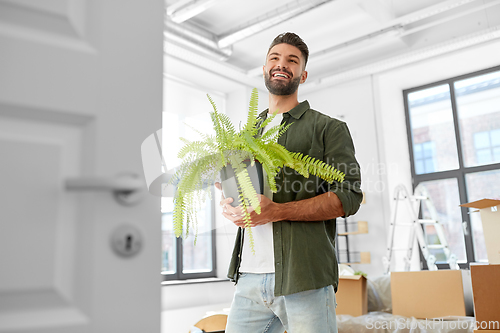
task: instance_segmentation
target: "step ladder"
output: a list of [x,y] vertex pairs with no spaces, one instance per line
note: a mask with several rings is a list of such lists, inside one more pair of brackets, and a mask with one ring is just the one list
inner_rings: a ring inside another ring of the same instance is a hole
[[[435,249],[442,249],[446,257],[446,260],[449,265],[450,269],[459,269],[456,257],[450,250],[447,242],[442,224],[437,219],[438,214],[425,188],[419,185],[415,190],[414,196],[410,196],[409,193],[404,185],[399,185],[395,188],[394,195],[395,204],[391,219],[388,240],[387,253],[383,260],[384,269],[386,274],[390,273],[392,255],[394,251],[402,250],[406,251],[405,262],[405,271],[409,271],[413,252],[413,246],[416,239],[426,261],[429,270],[437,270],[436,261],[436,257],[428,250]],[[409,235],[407,248],[394,248],[394,239],[395,229],[399,226],[406,226],[411,228]],[[432,245],[427,244],[422,226],[430,224],[433,225],[436,231],[440,244]],[[404,223],[398,222],[398,206],[401,201],[405,201],[411,221]],[[425,203],[432,219],[419,219],[421,203]]]

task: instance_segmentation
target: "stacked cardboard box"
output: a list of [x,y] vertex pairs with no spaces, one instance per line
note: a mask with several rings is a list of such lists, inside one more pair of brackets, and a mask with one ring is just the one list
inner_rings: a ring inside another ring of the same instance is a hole
[[488,199],[483,199],[472,202],[460,206],[479,209],[472,213],[480,213],[488,259],[489,264],[500,264],[500,238],[497,236],[500,235],[500,200]]
[[489,264],[470,264],[471,273],[476,325],[478,330],[473,331],[478,333],[496,332],[500,332],[500,237],[500,200],[486,199],[475,201],[461,206],[479,209],[473,213],[480,213]]
[[340,276],[338,290],[336,294],[337,305],[336,314],[346,314],[354,316],[360,316],[367,313],[368,304],[367,291],[367,281],[365,277],[361,275],[354,275],[352,276]]
[[494,330],[494,332],[500,332],[500,265],[496,264],[491,264],[489,265],[471,265],[471,272],[476,324],[479,331],[481,332],[485,332],[485,330]]
[[393,314],[422,319],[431,318],[436,318],[448,316],[473,316],[472,292],[470,285],[470,272],[465,270],[439,270],[432,271],[391,272],[391,287]]

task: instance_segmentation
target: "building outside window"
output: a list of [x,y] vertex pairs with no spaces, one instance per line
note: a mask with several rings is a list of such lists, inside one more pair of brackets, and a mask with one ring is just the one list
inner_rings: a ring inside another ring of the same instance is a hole
[[[500,198],[500,66],[490,69],[410,89],[404,91],[405,107],[414,189],[419,185],[428,193],[431,200],[422,206],[422,219],[437,219],[443,225],[450,249],[457,257],[462,267],[466,267],[469,262],[487,261],[484,238],[479,214],[470,213],[470,209],[459,207],[460,204],[485,198]],[[439,241],[432,225],[425,225],[424,230],[429,244],[435,244]],[[439,263],[444,264],[445,257],[441,248],[430,251],[437,257]]]
[[419,143],[414,143],[413,148],[414,148],[415,166],[415,173],[420,174],[434,172],[435,168],[435,146],[434,142],[430,141]]
[[483,164],[496,163],[500,162],[500,129],[496,129],[489,131],[485,131],[474,133],[474,146],[476,153],[476,160],[478,164]]

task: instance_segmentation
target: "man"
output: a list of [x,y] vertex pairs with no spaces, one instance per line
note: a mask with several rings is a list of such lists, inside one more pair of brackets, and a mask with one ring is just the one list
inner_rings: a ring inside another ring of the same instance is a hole
[[306,64],[308,59],[308,48],[300,37],[292,33],[285,33],[276,37],[269,48],[263,70],[266,86],[269,91],[269,109],[258,115],[264,120],[268,114],[279,113],[275,118],[286,124],[294,123],[277,142],[292,152],[301,152],[330,164],[346,174],[343,183],[330,185],[315,177],[306,178],[285,167],[276,177],[278,191],[269,198],[261,194],[261,214],[251,213],[252,224],[255,246],[255,254],[250,251],[244,239],[244,223],[240,207],[232,207],[233,198],[227,198],[220,201],[224,209],[223,215],[239,227],[228,276],[236,283],[236,289],[226,328],[226,333],[239,333],[282,332],[286,329],[288,333],[316,333],[337,332],[335,309],[336,305],[335,294],[338,283],[338,267],[335,251],[336,218],[354,214],[358,209],[362,199],[359,165],[354,156],[354,147],[346,124],[311,109],[308,102],[298,102],[298,86],[307,80]]

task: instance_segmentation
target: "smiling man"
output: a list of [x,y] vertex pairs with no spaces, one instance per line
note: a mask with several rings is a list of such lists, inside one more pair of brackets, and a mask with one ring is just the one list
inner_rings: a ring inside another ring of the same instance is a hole
[[315,177],[306,178],[285,167],[276,177],[278,192],[272,194],[267,187],[261,197],[261,214],[251,213],[255,250],[255,255],[244,240],[244,222],[240,207],[232,207],[233,198],[222,199],[221,204],[224,209],[223,215],[239,227],[228,275],[237,285],[226,328],[226,333],[245,333],[282,332],[286,329],[288,333],[324,333],[337,332],[335,294],[338,284],[338,266],[335,251],[336,218],[356,213],[362,200],[360,172],[355,156],[354,146],[346,124],[312,109],[307,101],[298,102],[298,86],[307,80],[308,47],[300,37],[293,33],[285,33],[276,37],[269,48],[263,70],[266,87],[269,91],[269,108],[259,115],[263,122],[269,114],[279,114],[273,119],[284,124],[293,124],[277,142],[292,152],[300,152],[321,160],[345,173],[344,183],[328,184]]

